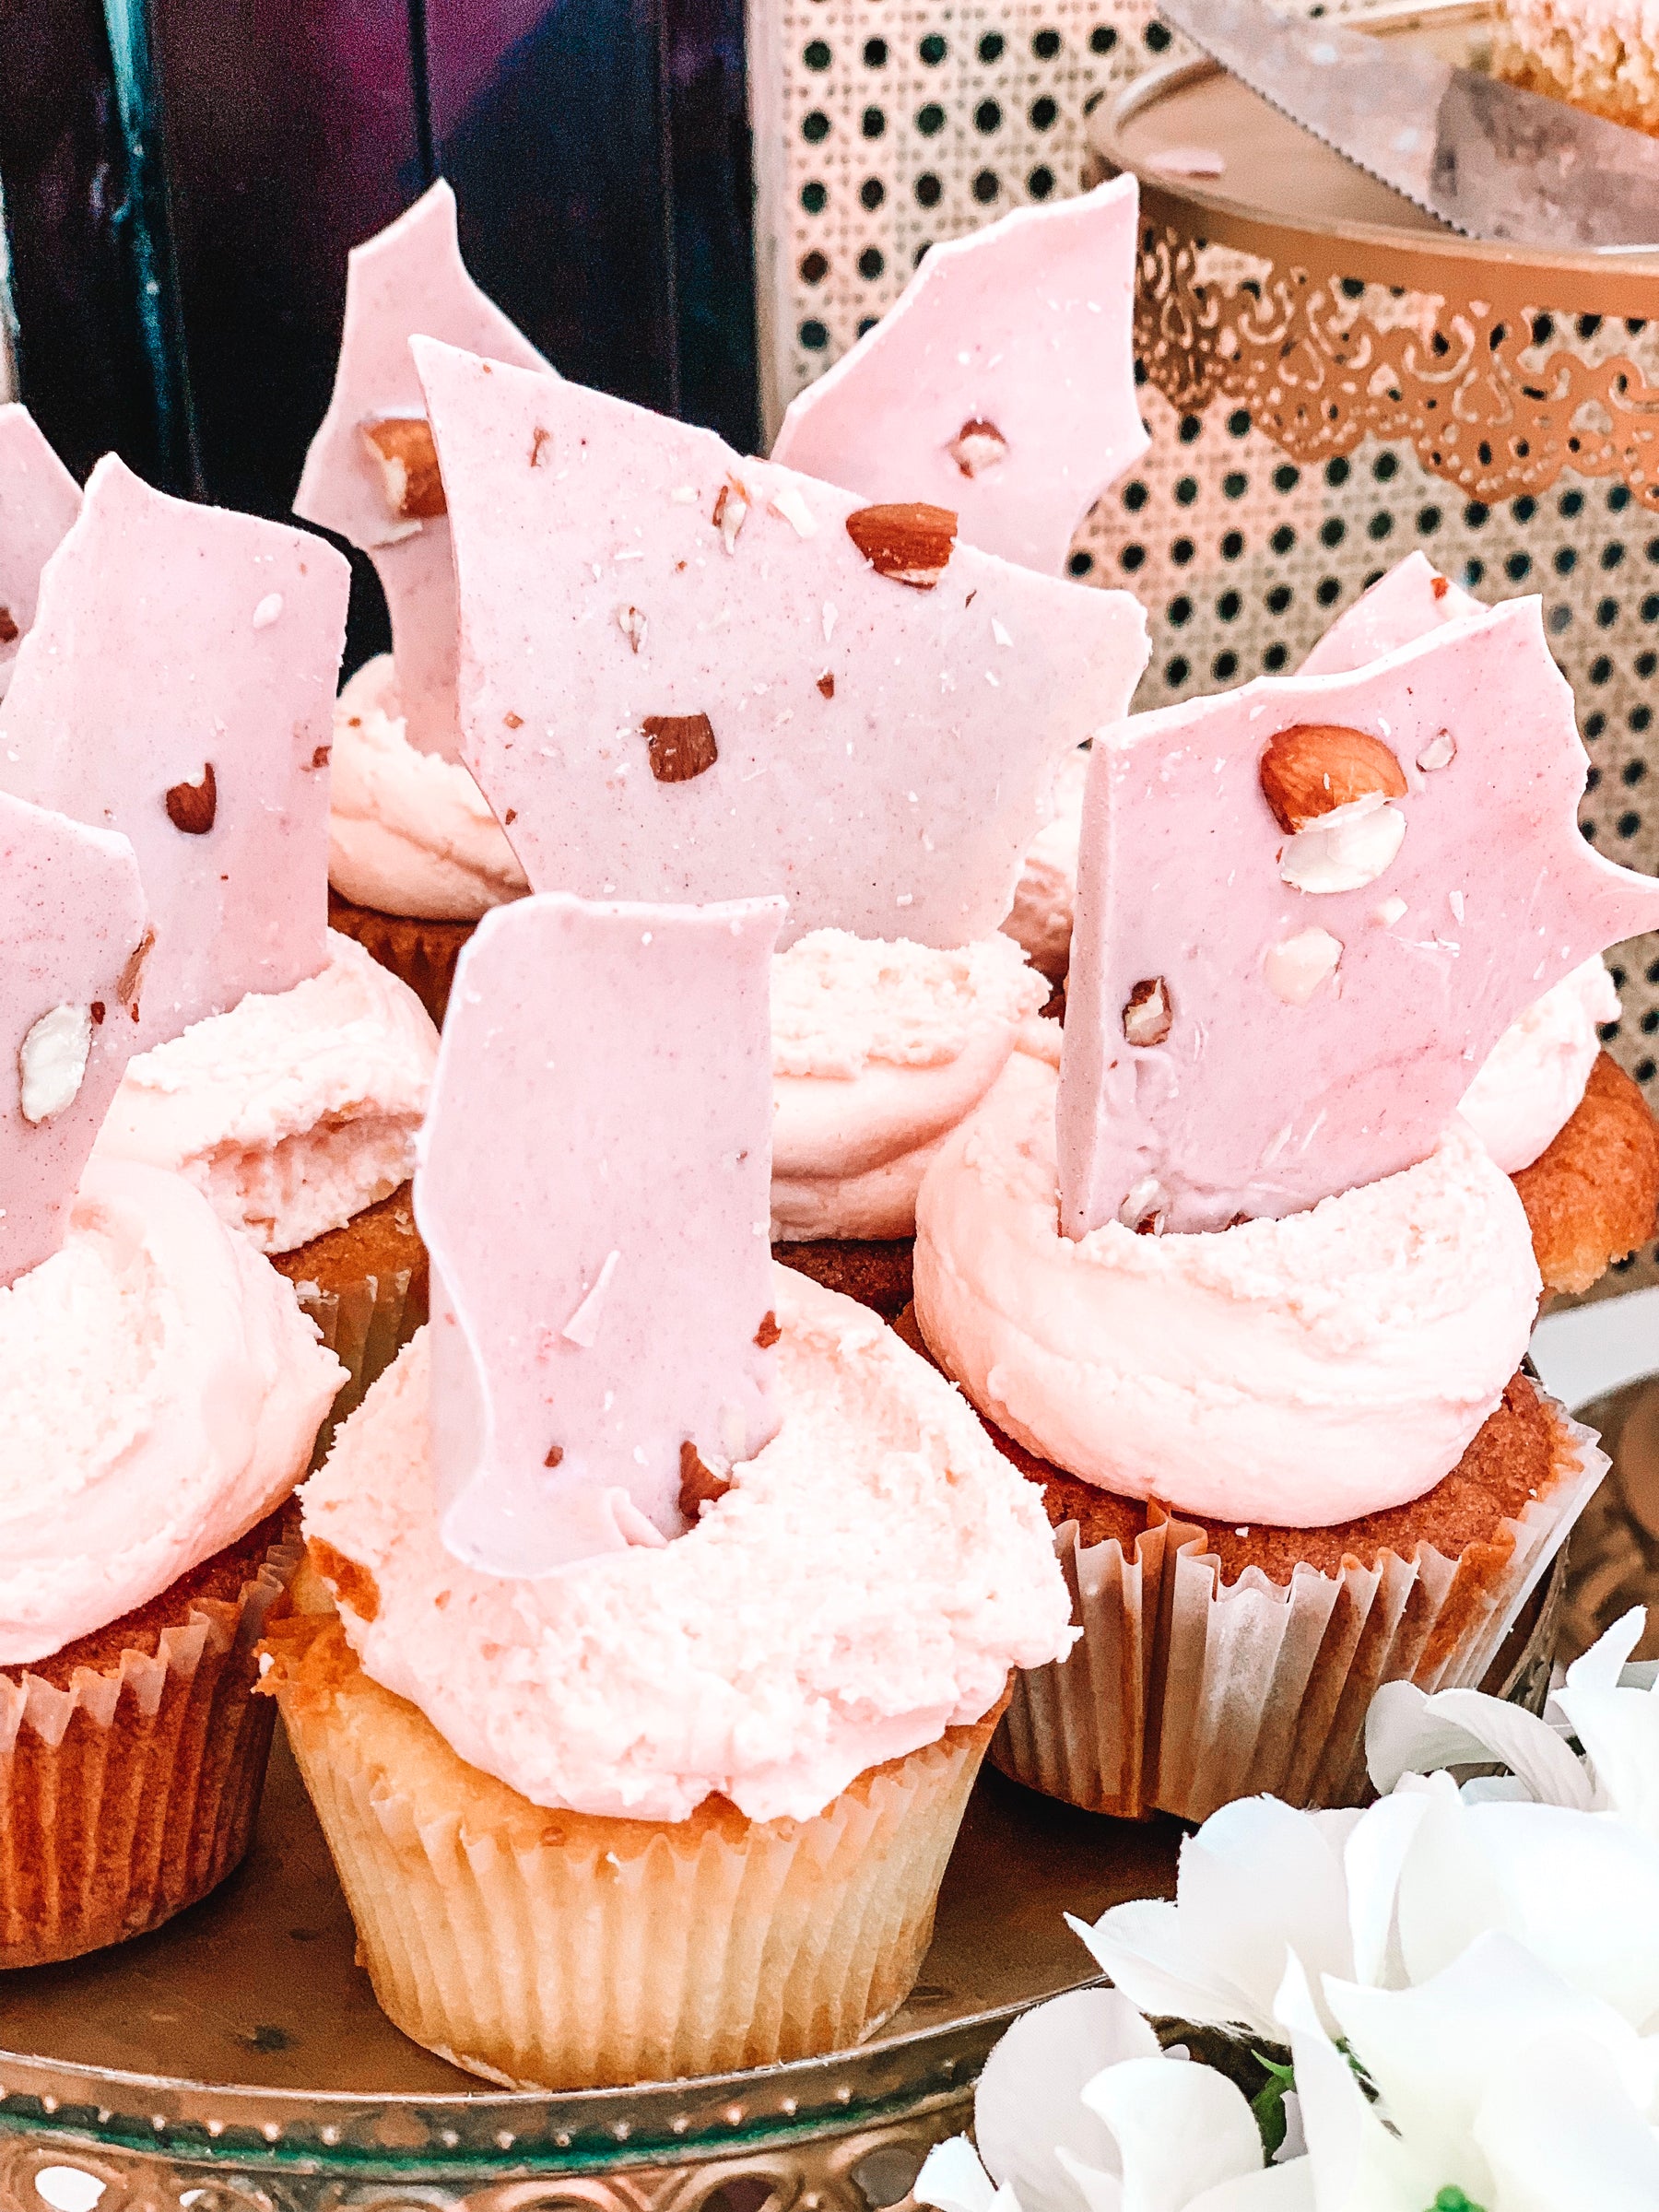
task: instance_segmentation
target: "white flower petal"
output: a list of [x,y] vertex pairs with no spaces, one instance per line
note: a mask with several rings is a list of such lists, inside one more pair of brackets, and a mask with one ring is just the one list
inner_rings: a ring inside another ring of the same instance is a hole
[[1389,2119],[1436,2177],[1436,2186],[1456,2183],[1481,2205],[1491,2206],[1492,2178],[1471,2134],[1475,2115],[1491,2083],[1539,2038],[1575,2033],[1606,2048],[1644,2111],[1651,2099],[1659,2047],[1646,2048],[1613,2008],[1574,1991],[1507,1935],[1483,1935],[1459,1960],[1419,1988],[1385,1992],[1326,1981],[1325,2000],[1383,2100]]
[[1349,1823],[1333,1823],[1266,1797],[1237,1800],[1217,1811],[1182,1848],[1175,1907],[1124,1906],[1110,1910],[1085,1939],[1109,1975],[1147,2008],[1204,2022],[1239,2024],[1263,2035],[1272,2033],[1273,2004],[1290,1948],[1318,1971],[1348,1974],[1352,1964],[1340,1846]]
[[1229,1981],[1173,1903],[1150,1900],[1132,1901],[1108,1910],[1092,1927],[1067,1914],[1067,1923],[1118,1988],[1146,2013],[1200,2024],[1238,2025],[1262,2034],[1272,2034],[1273,2027],[1250,1994]]
[[1634,1688],[1608,1688],[1591,1682],[1573,1682],[1571,1676],[1557,1695],[1557,1701],[1583,1747],[1594,1771],[1600,1799],[1652,1836],[1659,1837],[1659,1693]]
[[1124,2184],[1115,2172],[1108,2173],[1089,2166],[1061,2147],[1055,2155],[1065,2173],[1074,2183],[1087,2212],[1124,2212]]
[[1312,2166],[1306,2159],[1298,2159],[1293,2163],[1267,2168],[1259,2172],[1226,2182],[1196,2197],[1185,2208],[1185,2212],[1319,2212]]
[[1326,2033],[1300,1960],[1291,1959],[1276,2005],[1281,2026],[1291,2045],[1301,2118],[1314,2179],[1317,2212],[1422,2212],[1432,2201],[1436,2187],[1405,2145],[1381,2124],[1346,2060]]
[[1354,1979],[1365,1984],[1397,1986],[1406,1979],[1395,1939],[1395,1906],[1403,1865],[1425,1810],[1426,1796],[1415,1794],[1385,1796],[1369,1809],[1350,1831],[1344,1851]]
[[1659,2137],[1625,2094],[1615,2067],[1604,2053],[1573,2038],[1537,2043],[1493,2082],[1474,2122],[1474,2133],[1497,2183],[1497,2200],[1503,2212],[1650,2212],[1659,2202]]
[[1105,2067],[1158,2054],[1157,2037],[1128,1999],[1114,1990],[1088,1989],[1068,1993],[1034,2007],[1017,2019],[991,2053],[975,2092],[975,2131],[981,2158],[996,2182],[1013,2186],[1024,2212],[1077,2212],[1078,2191],[1055,2152],[1064,2149],[1085,2167],[1115,2176],[1119,2166],[1112,2136],[1081,2100],[1084,2087]]
[[1567,1688],[1618,1688],[1621,1674],[1640,1641],[1646,1625],[1646,1608],[1639,1606],[1630,1609],[1591,1647],[1567,1668],[1565,1680]]
[[1366,1740],[1368,1769],[1380,1794],[1391,1791],[1403,1772],[1495,1761],[1511,1768],[1540,1802],[1589,1808],[1593,1788],[1579,1759],[1546,1723],[1514,1703],[1471,1689],[1451,1689],[1426,1698],[1413,1685],[1385,1684],[1374,1698],[1367,1717]]
[[936,2207],[938,2212],[990,2212],[997,2192],[967,2136],[959,2136],[931,2148],[913,2184],[912,2194],[919,2203]]
[[1479,1848],[1469,1825],[1469,1810],[1449,1775],[1436,1774],[1413,1793],[1424,1808],[1401,1865],[1396,1894],[1397,1953],[1406,1983],[1423,1983],[1456,1960],[1477,1936],[1500,1924],[1500,1906]]
[[1262,2171],[1261,2137],[1247,2100],[1228,2077],[1203,2065],[1170,2065],[1160,2058],[1132,2061],[1102,2071],[1084,2090],[1084,2101],[1111,2130],[1119,2148],[1123,2176],[1123,2212],[1182,2212],[1194,2197],[1226,2181]]
[[1606,2002],[1640,2030],[1659,2013],[1659,1842],[1614,1814],[1578,1815],[1555,1806],[1527,1804],[1468,1804],[1465,1817],[1492,1885],[1493,1920],[1575,1990]]

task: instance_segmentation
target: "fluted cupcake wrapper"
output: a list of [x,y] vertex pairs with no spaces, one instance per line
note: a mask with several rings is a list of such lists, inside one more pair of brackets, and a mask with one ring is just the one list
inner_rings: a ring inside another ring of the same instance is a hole
[[251,1840],[272,1733],[271,1709],[253,1695],[258,1674],[257,1647],[300,1560],[300,1545],[292,1539],[274,1544],[236,1599],[193,1602],[183,1623],[162,1630],[154,1654],[127,1650],[108,1668],[76,1667],[66,1688],[28,1673],[0,1682],[0,1967],[20,1967],[72,1958],[151,1929],[206,1895],[240,1863]]
[[929,1943],[938,1887],[997,1714],[864,1774],[813,1819],[751,1822],[717,1799],[680,1824],[661,1824],[544,1811],[462,1761],[417,1710],[369,1680],[351,1658],[337,1624],[283,1623],[268,1677],[338,1870],[379,2003],[406,2035],[465,2068],[507,2087],[612,2086],[759,2065],[850,2046],[877,2029],[909,1994]]
[[376,962],[397,975],[416,992],[434,1023],[441,1028],[459,956],[476,927],[476,923],[414,919],[386,914],[344,899],[331,888],[328,898],[328,926],[357,940]]
[[1453,1559],[1424,1543],[1409,1560],[1385,1551],[1371,1569],[1350,1561],[1339,1575],[1301,1565],[1283,1585],[1253,1565],[1229,1586],[1201,1531],[1173,1515],[1148,1528],[1127,1554],[1118,1540],[1080,1547],[1075,1521],[1057,1531],[1056,1545],[1081,1637],[1065,1660],[1016,1677],[1010,1707],[991,1751],[994,1765],[1027,1786],[1088,1809],[1135,1818],[1159,1809],[1198,1821],[1232,1799],[1266,1792],[1300,1806],[1357,1806],[1369,1794],[1362,1732],[1371,1698],[1383,1682],[1406,1679],[1427,1691],[1480,1684],[1609,1464],[1594,1435],[1545,1399],[1559,1433],[1556,1476],[1547,1491],[1503,1525],[1513,1540],[1507,1560],[1485,1542]]
[[375,1380],[394,1361],[402,1347],[427,1318],[425,1277],[415,1268],[402,1268],[360,1276],[357,1280],[328,1288],[307,1279],[293,1285],[300,1310],[316,1324],[322,1339],[348,1372],[320,1430],[312,1456],[313,1467],[324,1460],[337,1427],[355,1410]]

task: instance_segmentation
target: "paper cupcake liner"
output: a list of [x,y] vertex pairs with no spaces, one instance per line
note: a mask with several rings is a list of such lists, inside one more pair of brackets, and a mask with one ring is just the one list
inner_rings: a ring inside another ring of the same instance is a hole
[[251,1839],[272,1734],[271,1708],[253,1695],[258,1675],[257,1646],[300,1558],[300,1542],[290,1537],[272,1545],[236,1600],[193,1600],[182,1623],[162,1629],[153,1655],[127,1649],[109,1667],[76,1667],[65,1689],[27,1672],[0,1681],[0,1967],[24,1967],[69,1959],[152,1929],[207,1894],[241,1861]]
[[[316,1324],[323,1341],[347,1369],[347,1377],[318,1434],[312,1465],[323,1464],[336,1429],[359,1405],[370,1387],[429,1316],[429,1274],[425,1252],[414,1225],[407,1185],[353,1221],[294,1253],[274,1255],[274,1265],[292,1284],[301,1311]],[[394,1264],[384,1264],[389,1245]]]
[[929,1943],[938,1887],[996,1715],[862,1775],[815,1818],[756,1823],[716,1798],[681,1824],[657,1824],[546,1811],[462,1761],[415,1708],[374,1684],[358,1667],[336,1624],[293,1620],[279,1625],[268,1677],[338,1870],[379,2004],[406,2036],[466,2069],[512,2088],[615,2086],[756,2066],[847,2047],[877,2029],[907,1997]]
[[317,1324],[323,1341],[348,1372],[319,1432],[312,1463],[316,1466],[325,1458],[336,1429],[360,1403],[367,1391],[427,1318],[425,1283],[411,1270],[370,1275],[342,1288],[326,1289],[312,1280],[294,1285],[300,1310]]
[[347,900],[331,888],[328,896],[328,926],[356,939],[373,959],[414,989],[435,1024],[441,1028],[459,956],[476,927],[476,923],[407,918],[387,914]]
[[1383,1681],[1411,1680],[1426,1691],[1480,1684],[1609,1464],[1592,1433],[1539,1394],[1559,1431],[1556,1478],[1546,1494],[1502,1525],[1513,1539],[1507,1560],[1491,1543],[1472,1544],[1455,1559],[1424,1543],[1410,1560],[1384,1551],[1372,1569],[1349,1561],[1340,1574],[1300,1565],[1285,1585],[1252,1566],[1228,1586],[1201,1530],[1171,1515],[1139,1536],[1130,1556],[1118,1540],[1080,1547],[1075,1521],[1058,1530],[1055,1543],[1082,1637],[1065,1661],[1016,1676],[1012,1701],[990,1755],[999,1770],[1033,1789],[1093,1811],[1135,1818],[1160,1809],[1196,1822],[1235,1798],[1266,1792],[1300,1806],[1357,1806],[1369,1794],[1362,1732],[1371,1698]]

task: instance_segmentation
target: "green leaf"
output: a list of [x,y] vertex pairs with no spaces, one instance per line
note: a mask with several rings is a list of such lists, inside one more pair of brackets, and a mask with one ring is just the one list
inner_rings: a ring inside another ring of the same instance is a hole
[[1252,2100],[1251,2109],[1264,2145],[1265,2157],[1270,2160],[1284,2143],[1287,2132],[1287,2121],[1284,2107],[1285,2095],[1295,2086],[1293,2065],[1279,2063],[1258,2053],[1251,2053],[1268,2074],[1269,2079]]
[[1441,2189],[1427,2212],[1484,2212],[1484,2208],[1472,2199],[1458,2185],[1449,2184]]

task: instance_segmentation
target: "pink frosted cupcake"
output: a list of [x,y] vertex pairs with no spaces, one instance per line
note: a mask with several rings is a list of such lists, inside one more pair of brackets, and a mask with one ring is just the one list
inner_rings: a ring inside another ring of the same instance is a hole
[[[927,1947],[937,1885],[1013,1667],[1057,1654],[1067,1641],[1065,1597],[1039,1503],[943,1380],[862,1306],[771,1265],[766,1244],[771,1106],[768,978],[781,901],[673,909],[533,897],[486,919],[461,961],[416,1197],[447,1301],[346,1425],[302,1499],[311,1563],[337,1597],[338,1619],[296,1619],[273,1634],[270,1680],[345,1885],[379,2002],[411,2037],[491,2080],[551,2088],[632,2082],[771,2063],[856,2042],[903,2001]],[[567,1141],[536,1143],[557,1100]]]
[[0,1965],[27,1965],[73,1956],[150,1928],[203,1895],[239,1861],[249,1839],[271,1731],[253,1700],[255,1644],[300,1557],[281,1510],[306,1464],[341,1372],[266,1262],[182,1178],[124,1164],[82,1168],[132,1042],[126,980],[147,923],[134,854],[125,839],[0,797],[0,917],[9,954],[0,983],[0,1042],[16,1079],[0,1108],[0,1731],[6,1753],[0,1806]]
[[1659,890],[1591,853],[1575,830],[1585,764],[1568,692],[1547,654],[1534,601],[1453,622],[1355,669],[1269,682],[1135,720],[1096,738],[1083,817],[1078,913],[1059,1077],[1023,1054],[930,1168],[919,1197],[915,1318],[924,1341],[1046,1497],[1084,1639],[1065,1663],[1021,1680],[995,1756],[1025,1782],[1101,1810],[1204,1815],[1230,1797],[1266,1790],[1311,1804],[1345,1804],[1365,1787],[1360,1727],[1377,1683],[1405,1677],[1430,1688],[1480,1680],[1606,1466],[1591,1440],[1519,1373],[1541,1288],[1527,1211],[1458,1105],[1515,1013],[1606,944],[1650,924]]

